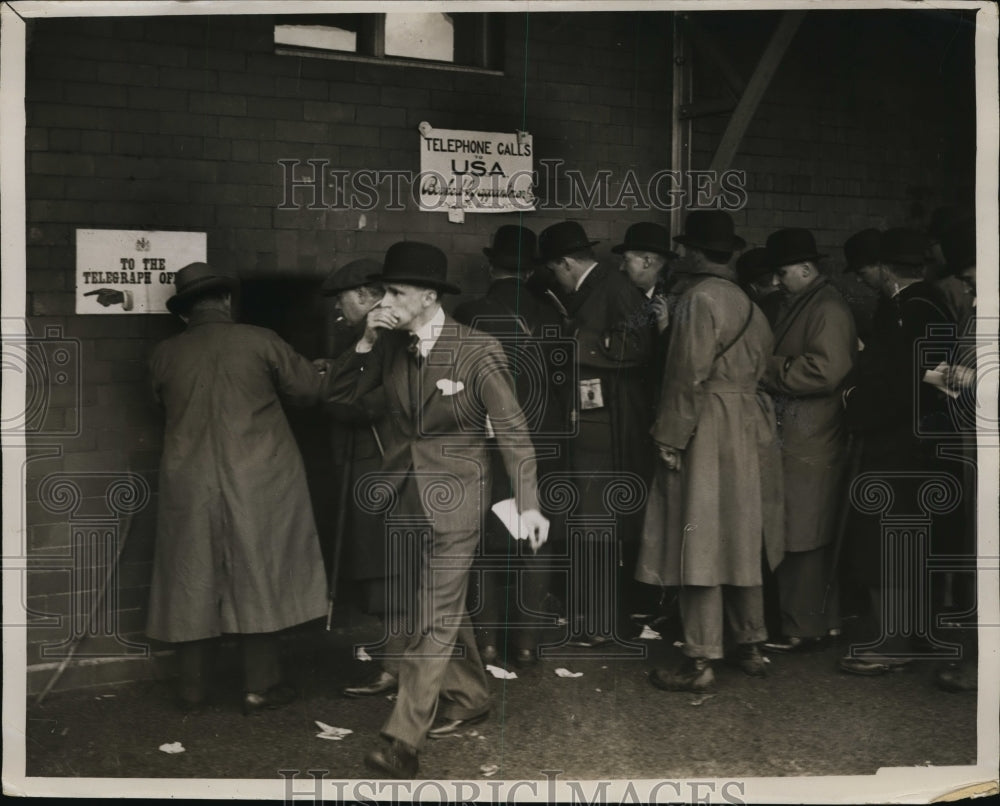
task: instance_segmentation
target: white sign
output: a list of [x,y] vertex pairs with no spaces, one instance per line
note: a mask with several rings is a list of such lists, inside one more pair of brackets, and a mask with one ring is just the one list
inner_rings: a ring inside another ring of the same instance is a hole
[[207,233],[200,232],[77,229],[76,234],[76,314],[134,314],[167,313],[166,300],[174,294],[174,273],[189,263],[207,260]]
[[532,136],[525,132],[501,133],[435,129],[425,122],[420,124],[420,141],[421,167],[419,201],[421,211],[447,211],[452,220],[461,221],[464,212],[495,213],[534,211]]

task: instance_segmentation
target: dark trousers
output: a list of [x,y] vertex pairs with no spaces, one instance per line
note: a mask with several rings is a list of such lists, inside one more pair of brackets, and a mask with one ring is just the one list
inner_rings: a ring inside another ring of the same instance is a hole
[[[491,523],[488,527],[483,546],[483,555],[474,562],[470,582],[470,609],[481,647],[492,645],[502,649],[509,642],[517,649],[534,649],[538,642],[538,633],[542,623],[542,611],[550,586],[552,543],[545,543],[535,555],[525,541],[514,541],[504,528]],[[500,651],[501,658],[505,657],[506,652]]]
[[[274,633],[242,634],[238,635],[242,662],[244,691],[261,693],[281,681],[278,641]],[[219,639],[210,638],[202,640],[178,643],[176,648],[179,676],[179,696],[189,702],[201,702],[207,697]]]
[[788,637],[813,638],[826,636],[831,629],[839,628],[839,589],[836,579],[831,579],[834,559],[834,543],[810,551],[787,552],[773,574],[778,586],[783,634]]

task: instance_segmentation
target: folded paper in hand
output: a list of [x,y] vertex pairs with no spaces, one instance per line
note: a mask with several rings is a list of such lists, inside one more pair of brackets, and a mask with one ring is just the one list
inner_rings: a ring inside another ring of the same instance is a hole
[[932,370],[926,370],[922,381],[931,385],[953,398],[959,397],[959,392],[948,387],[946,382],[944,373],[948,366],[946,363],[942,362]]
[[515,498],[509,498],[502,501],[495,503],[491,508],[493,512],[500,520],[510,533],[515,540],[527,539],[528,536],[526,532],[522,531],[520,514],[517,509]]

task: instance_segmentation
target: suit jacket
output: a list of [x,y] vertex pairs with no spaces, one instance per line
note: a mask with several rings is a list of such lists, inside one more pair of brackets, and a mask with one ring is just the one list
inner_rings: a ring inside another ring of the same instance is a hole
[[371,353],[354,353],[327,378],[326,401],[352,404],[380,386],[384,386],[388,426],[392,433],[387,445],[382,470],[397,490],[409,475],[415,483],[425,512],[439,532],[480,530],[485,504],[490,488],[490,463],[487,449],[486,416],[490,420],[507,473],[511,479],[519,511],[538,508],[535,457],[525,419],[516,398],[506,358],[497,340],[446,317],[442,332],[420,368],[407,350],[408,334],[401,331],[382,332]]
[[559,374],[559,360],[568,360],[569,354],[558,339],[563,327],[563,318],[550,301],[528,288],[517,278],[502,278],[493,282],[484,297],[464,303],[454,310],[453,318],[457,321],[499,339],[511,367],[518,399],[532,433],[544,437],[557,437],[567,434],[567,394],[575,390],[568,389],[571,374],[566,366]]

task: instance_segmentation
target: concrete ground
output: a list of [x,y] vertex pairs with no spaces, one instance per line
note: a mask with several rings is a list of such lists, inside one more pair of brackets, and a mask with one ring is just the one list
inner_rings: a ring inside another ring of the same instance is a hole
[[[428,745],[421,757],[421,777],[443,779],[482,778],[484,767],[497,766],[496,779],[544,779],[543,770],[559,770],[561,779],[869,775],[881,767],[974,764],[976,753],[976,695],[941,693],[930,681],[936,664],[916,662],[903,671],[876,678],[851,677],[836,670],[843,645],[812,654],[772,656],[767,679],[749,679],[736,667],[719,664],[713,697],[658,691],[646,679],[651,666],[672,662],[680,656],[669,637],[647,643],[647,660],[586,656],[589,651],[565,649],[566,657],[545,661],[512,680],[491,679],[494,708],[488,721]],[[174,709],[170,681],[137,683],[50,695],[41,706],[29,705],[27,727],[27,775],[34,776],[210,778],[279,778],[278,770],[327,770],[333,779],[371,778],[361,759],[378,741],[378,729],[393,705],[387,697],[353,701],[338,694],[342,686],[366,680],[378,667],[353,658],[352,645],[376,638],[372,630],[342,629],[329,633],[312,624],[284,642],[290,675],[302,696],[286,708],[247,718],[239,712],[238,669],[227,666],[235,652],[222,653],[215,702],[204,712],[186,716]],[[314,719],[354,731],[342,741],[320,740]],[[185,753],[166,754],[158,747],[180,741]],[[564,679],[554,673],[559,666],[583,675]]]

